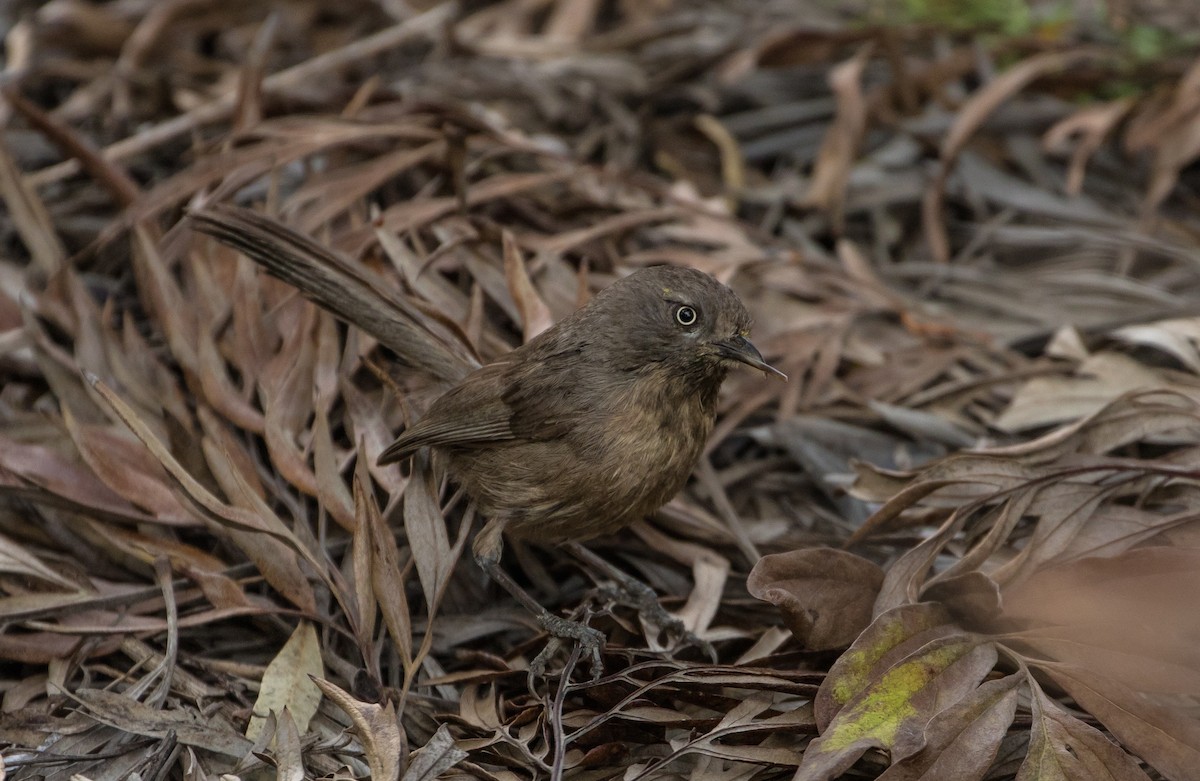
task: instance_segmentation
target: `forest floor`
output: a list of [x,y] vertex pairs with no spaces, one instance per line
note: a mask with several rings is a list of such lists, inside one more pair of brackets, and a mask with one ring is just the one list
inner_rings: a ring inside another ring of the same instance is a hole
[[[0,779],[440,778],[529,779],[1091,779],[1200,779],[1200,168],[1200,12],[1168,2],[610,0],[376,1],[59,0],[5,6],[0,117]],[[281,253],[293,231],[335,251],[333,287],[357,288],[463,352],[494,360],[635,268],[662,263],[697,267],[735,288],[755,316],[754,343],[790,382],[739,370],[724,385],[716,428],[688,486],[655,516],[590,546],[600,557],[651,584],[667,608],[716,650],[712,661],[608,598],[604,574],[556,549],[509,544],[503,568],[557,613],[588,621],[608,637],[600,680],[567,649],[542,679],[527,674],[547,637],[471,560],[474,513],[420,467],[377,466],[378,455],[441,387],[396,361],[386,332],[347,325],[195,226],[207,215],[263,214],[267,253]]]

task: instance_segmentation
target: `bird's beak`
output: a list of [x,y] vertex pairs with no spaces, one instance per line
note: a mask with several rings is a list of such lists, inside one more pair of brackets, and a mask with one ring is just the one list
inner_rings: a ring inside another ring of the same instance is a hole
[[738,361],[769,374],[773,374],[787,381],[787,375],[765,362],[760,352],[751,342],[741,335],[736,335],[728,339],[715,342],[716,349],[723,357]]

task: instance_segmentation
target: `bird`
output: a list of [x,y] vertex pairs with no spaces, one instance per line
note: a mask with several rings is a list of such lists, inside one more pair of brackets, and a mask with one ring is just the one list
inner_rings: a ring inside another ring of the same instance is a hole
[[478,369],[435,400],[424,415],[377,458],[381,466],[401,460],[428,447],[439,465],[465,492],[488,521],[473,542],[477,564],[534,612],[547,632],[580,642],[597,670],[600,646],[596,631],[552,615],[521,591],[499,566],[504,536],[548,544],[578,543],[612,533],[654,513],[683,487],[699,458],[714,424],[719,389],[731,368],[743,364],[786,379],[786,375],[768,364],[750,341],[751,316],[737,295],[710,275],[688,267],[656,266],[637,270],[600,291],[590,302],[510,353]]

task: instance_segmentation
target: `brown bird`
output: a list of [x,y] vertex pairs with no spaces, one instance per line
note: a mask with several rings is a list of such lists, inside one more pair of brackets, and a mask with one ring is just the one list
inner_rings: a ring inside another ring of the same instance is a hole
[[[435,400],[425,415],[380,455],[379,464],[392,463],[427,447],[489,520],[474,541],[474,554],[481,567],[534,614],[549,634],[578,641],[598,676],[603,635],[590,627],[548,613],[499,567],[504,534],[543,543],[575,543],[611,533],[653,513],[681,489],[701,453],[714,422],[718,391],[729,370],[739,363],[787,378],[768,364],[748,340],[751,318],[737,295],[710,276],[690,268],[654,267],[637,271],[599,292],[588,304],[503,358],[481,367],[463,346],[432,331],[437,326],[407,300],[389,293],[366,272],[279,223],[245,209],[220,204],[192,214],[196,227],[235,247],[340,316],[376,336],[408,364],[443,382],[458,383]],[[649,589],[578,547],[576,552],[616,577],[624,588],[646,598],[642,605],[665,615]],[[542,671],[553,645],[530,666],[535,675]]]
[[695,269],[663,266],[643,269],[613,283],[580,309],[508,355],[473,372],[434,402],[425,415],[379,456],[380,465],[400,460],[429,446],[489,521],[474,541],[474,555],[481,566],[535,612],[548,632],[582,642],[598,671],[598,632],[551,615],[517,588],[499,566],[503,534],[544,543],[578,542],[614,532],[654,512],[680,490],[697,462],[714,423],[718,391],[730,368],[739,362],[781,376],[747,339],[752,318],[731,289]]

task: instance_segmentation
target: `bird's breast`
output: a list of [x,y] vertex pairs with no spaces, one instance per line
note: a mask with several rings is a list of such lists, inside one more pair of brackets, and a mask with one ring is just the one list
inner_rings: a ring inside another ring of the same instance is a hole
[[505,518],[508,534],[547,543],[584,540],[614,532],[656,511],[680,490],[697,462],[713,426],[717,388],[700,388],[650,374],[610,387],[603,406],[580,415],[567,434],[551,442],[515,442],[506,447],[456,453],[454,457],[465,486],[485,514]]
[[594,464],[593,500],[607,511],[593,517],[593,536],[609,533],[652,513],[672,498],[683,486],[695,465],[712,430],[715,411],[715,394],[698,393],[696,388],[677,388],[668,383],[647,379],[635,383],[623,392],[614,393],[607,422],[586,455]]

